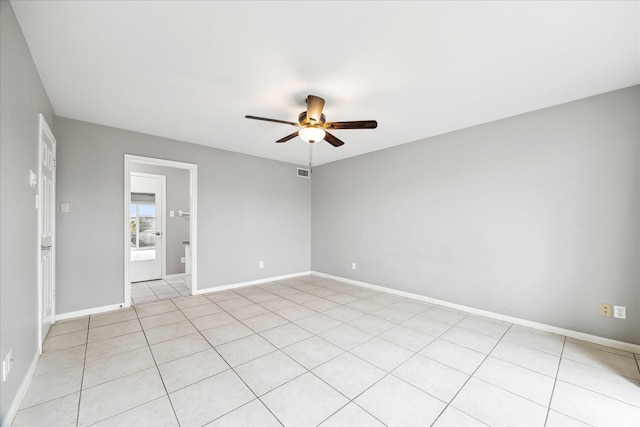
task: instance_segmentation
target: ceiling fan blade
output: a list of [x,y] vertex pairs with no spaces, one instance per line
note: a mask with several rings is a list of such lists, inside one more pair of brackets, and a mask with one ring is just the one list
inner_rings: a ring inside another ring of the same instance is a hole
[[307,113],[306,117],[314,125],[320,122],[322,115],[322,111],[325,103],[325,99],[312,95],[308,95],[306,100],[307,104]]
[[338,146],[344,145],[344,142],[334,136],[328,132],[325,132],[325,135],[324,139],[328,142],[335,147],[340,147]]
[[290,140],[298,136],[298,131],[295,132],[280,139],[275,142],[277,143],[282,143]]
[[250,119],[258,120],[277,123],[288,124],[298,127],[300,127],[300,124],[298,123],[288,121],[273,119],[260,117],[248,115],[246,115],[245,118]]
[[377,121],[373,120],[367,120],[365,121],[354,121],[332,122],[328,122],[324,124],[323,128],[334,129],[373,129],[377,128]]

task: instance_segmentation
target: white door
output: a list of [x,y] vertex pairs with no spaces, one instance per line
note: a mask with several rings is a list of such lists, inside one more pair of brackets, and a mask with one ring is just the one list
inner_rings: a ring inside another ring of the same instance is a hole
[[39,304],[39,342],[40,352],[42,352],[42,344],[54,319],[55,313],[55,213],[56,209],[55,186],[56,151],[56,141],[43,116],[40,115],[39,157],[38,178],[38,191],[37,200],[38,214],[39,266],[38,270],[39,284],[38,288]]
[[130,214],[130,281],[135,282],[162,279],[163,243],[162,229],[163,221],[163,202],[164,176],[138,173],[131,173],[130,189],[131,193]]

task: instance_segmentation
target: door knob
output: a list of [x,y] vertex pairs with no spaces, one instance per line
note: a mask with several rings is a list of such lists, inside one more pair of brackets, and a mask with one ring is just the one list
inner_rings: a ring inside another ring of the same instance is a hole
[[161,234],[161,232],[156,232],[155,234],[156,236],[160,236]]

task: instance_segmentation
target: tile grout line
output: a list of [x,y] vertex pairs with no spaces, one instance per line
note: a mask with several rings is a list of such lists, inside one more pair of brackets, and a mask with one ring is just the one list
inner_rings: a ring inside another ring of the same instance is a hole
[[80,426],[79,425],[80,417],[80,408],[82,403],[83,387],[85,371],[86,371],[88,347],[89,343],[89,335],[91,327],[91,316],[90,314],[87,324],[87,329],[85,349],[83,361],[82,374],[81,378],[80,385],[78,400],[78,406],[76,416],[76,427]]

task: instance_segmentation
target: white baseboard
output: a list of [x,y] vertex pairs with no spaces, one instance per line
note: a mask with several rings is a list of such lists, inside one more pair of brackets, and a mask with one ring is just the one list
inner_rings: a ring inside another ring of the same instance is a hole
[[562,328],[496,313],[437,299],[418,294],[407,292],[354,280],[319,272],[312,271],[311,274],[318,276],[336,280],[355,285],[377,290],[434,304],[482,316],[544,331],[557,334],[576,339],[638,354],[640,354],[640,345],[629,343]]
[[309,270],[305,272],[303,272],[273,277],[238,283],[203,289],[198,289],[195,294],[197,295],[206,293],[215,292],[255,285],[275,281],[287,279],[312,274]]
[[73,319],[90,315],[98,314],[110,311],[119,310],[117,309],[125,308],[125,304],[114,304],[112,305],[104,306],[87,309],[71,312],[59,314],[56,315],[56,321],[63,320]]
[[28,370],[8,410],[4,419],[0,423],[1,426],[11,426],[30,385],[38,364],[40,356],[37,350],[36,351]]

